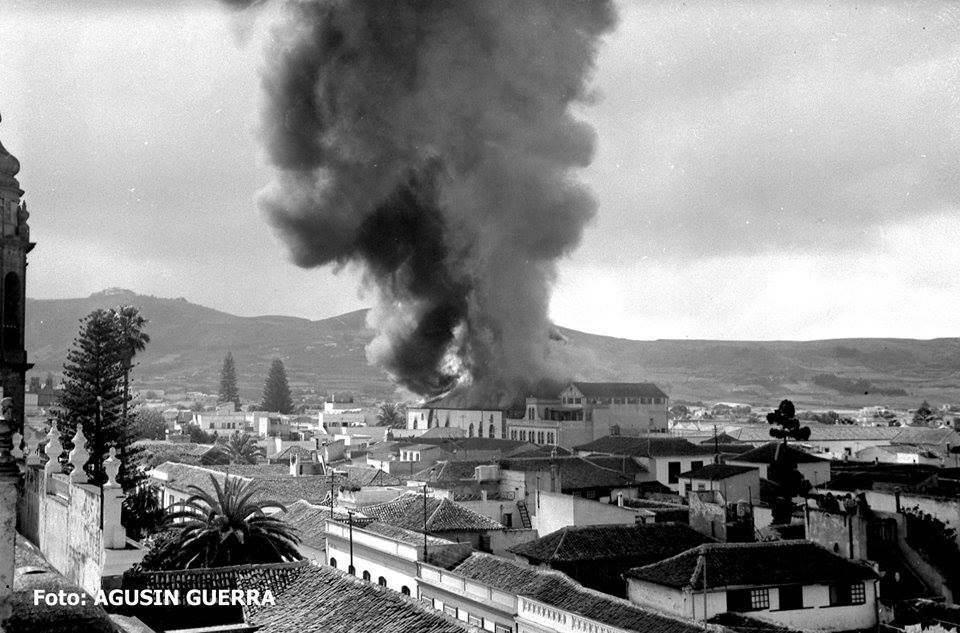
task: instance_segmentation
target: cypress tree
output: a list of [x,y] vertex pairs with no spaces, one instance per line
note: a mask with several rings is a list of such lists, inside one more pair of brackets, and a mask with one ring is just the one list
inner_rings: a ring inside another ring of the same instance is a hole
[[265,411],[278,412],[284,414],[293,413],[293,405],[283,362],[278,358],[273,360],[267,377],[265,381],[261,409]]
[[240,405],[240,400],[238,391],[235,364],[231,352],[228,352],[224,359],[220,377],[220,384],[218,401],[222,403],[233,402],[238,409]]
[[99,484],[106,480],[101,464],[110,447],[116,447],[118,455],[131,439],[121,415],[129,396],[123,393],[127,354],[118,321],[112,311],[97,309],[82,319],[79,334],[74,340],[63,369],[64,389],[60,397],[58,424],[64,446],[68,450],[72,448],[71,440],[78,425],[82,428],[91,457],[85,469],[91,482]]

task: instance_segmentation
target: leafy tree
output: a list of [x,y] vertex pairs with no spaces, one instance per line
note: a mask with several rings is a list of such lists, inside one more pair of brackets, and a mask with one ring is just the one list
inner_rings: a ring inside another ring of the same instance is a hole
[[380,404],[376,416],[378,426],[388,426],[386,427],[401,429],[406,427],[406,405],[402,403],[397,403],[385,402]]
[[206,408],[203,402],[196,401],[192,403],[190,407],[191,411],[200,413],[204,412]]
[[218,401],[222,403],[233,402],[238,409],[240,405],[240,400],[237,385],[237,381],[235,365],[232,353],[228,352],[224,359],[220,377],[220,385]]
[[189,436],[191,442],[201,444],[210,444],[216,442],[216,434],[209,433],[200,428],[199,425],[192,423],[187,423],[182,426],[182,431]]
[[163,524],[165,513],[160,500],[160,490],[158,484],[141,483],[126,495],[123,501],[121,511],[121,522],[126,529],[128,535],[135,539],[139,540],[150,534],[155,533]]
[[269,370],[268,376],[265,381],[261,409],[265,411],[278,412],[282,414],[288,414],[293,412],[293,404],[284,366],[281,360],[278,358],[273,360]]
[[[125,366],[127,355],[117,320],[111,311],[97,309],[82,319],[79,333],[68,353],[64,368],[64,390],[60,397],[60,408],[58,426],[67,449],[78,425],[83,429],[91,459],[85,468],[92,483],[100,484],[107,480],[102,468],[103,457],[111,446],[122,449],[132,440],[125,427],[123,412],[128,396],[123,389]],[[126,471],[126,467],[121,472],[121,483],[125,484]]]
[[269,503],[258,504],[251,501],[254,491],[249,488],[250,483],[236,477],[226,476],[222,486],[212,474],[213,494],[193,485],[187,488],[192,493],[180,509],[167,513],[165,523],[178,529],[174,546],[169,548],[167,554],[175,568],[185,569],[282,562],[302,559],[297,548],[300,540],[294,528],[277,517],[265,515],[264,509],[274,507],[286,511],[282,505]]
[[929,403],[925,400],[924,400],[914,414],[913,419],[913,424],[926,426],[934,416],[933,411]]
[[135,440],[162,440],[166,438],[167,425],[162,413],[155,409],[148,409],[140,408],[132,419],[132,432]]
[[239,431],[235,431],[225,443],[221,443],[214,447],[216,451],[227,457],[230,463],[243,464],[254,464],[258,463],[258,458],[266,458],[266,454],[264,448],[258,445],[254,437],[246,433]]
[[785,446],[788,438],[800,441],[808,441],[810,436],[810,431],[809,427],[801,427],[800,422],[796,415],[795,407],[790,400],[782,400],[777,410],[767,414],[767,420],[768,424],[781,426],[779,429],[770,429],[770,435],[775,438],[779,438],[783,440]]

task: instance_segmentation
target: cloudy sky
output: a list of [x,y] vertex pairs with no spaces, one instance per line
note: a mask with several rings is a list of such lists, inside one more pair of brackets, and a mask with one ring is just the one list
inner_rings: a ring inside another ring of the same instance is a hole
[[[603,42],[595,78],[597,100],[579,112],[598,132],[598,150],[593,164],[579,175],[599,200],[599,210],[578,250],[561,264],[550,313],[560,325],[631,338],[803,339],[860,336],[936,337],[960,335],[960,11],[948,3],[690,3],[624,3],[618,29]],[[39,298],[83,296],[110,286],[192,301],[240,315],[279,313],[318,319],[368,305],[356,270],[296,269],[253,201],[270,176],[257,144],[261,34],[269,16],[238,15],[213,2],[163,2],[158,8],[117,1],[47,3],[0,1],[0,141],[20,159],[36,248],[31,257],[28,295]]]

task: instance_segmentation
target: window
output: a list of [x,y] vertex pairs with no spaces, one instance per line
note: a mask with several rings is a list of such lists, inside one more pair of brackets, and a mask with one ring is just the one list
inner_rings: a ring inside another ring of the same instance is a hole
[[681,462],[668,462],[668,484],[674,484],[678,483],[679,475],[681,471]]
[[483,436],[483,427],[481,422],[477,427],[478,435],[478,437],[482,438]]
[[511,429],[510,435],[512,440],[517,440],[518,436],[518,433],[516,429]]
[[761,610],[769,608],[769,593],[767,588],[761,589],[753,589],[733,590],[727,592],[727,611],[740,612]]
[[474,435],[474,425],[471,423],[468,428],[468,437],[473,437]]
[[372,580],[371,579],[371,575],[369,571],[363,571],[362,576],[363,580],[368,581]]
[[536,417],[535,413],[536,409],[534,407],[530,407],[528,410],[528,419],[532,420],[536,419]]
[[801,585],[792,585],[779,588],[779,610],[803,609],[803,594]]
[[348,568],[348,573],[351,575],[355,575],[355,567],[352,565],[351,564]]
[[337,562],[335,558],[330,558],[330,562],[329,563],[331,567],[336,568],[337,566]]
[[512,633],[513,630],[511,626],[504,625],[500,624],[495,624],[495,633]]
[[554,434],[551,432],[547,434],[547,443],[552,444],[554,444]]
[[864,604],[866,600],[865,587],[863,582],[850,584],[836,585],[830,585],[830,606],[840,606]]
[[387,583],[386,578],[382,576],[378,578],[378,584],[383,587],[387,587]]
[[701,460],[697,461],[692,461],[691,464],[690,470],[698,470],[702,468],[703,468],[704,462]]
[[483,622],[482,618],[475,616],[471,614],[468,614],[467,617],[468,624],[478,627],[483,627]]
[[512,527],[512,513],[504,513],[502,517],[502,522],[505,527],[510,528]]
[[492,424],[489,425],[489,430],[488,437],[493,438],[495,438],[495,426]]
[[537,444],[543,444],[544,440],[544,434],[542,431],[538,431],[537,434]]
[[410,588],[406,586],[402,586],[401,591],[402,595],[410,596],[411,594]]

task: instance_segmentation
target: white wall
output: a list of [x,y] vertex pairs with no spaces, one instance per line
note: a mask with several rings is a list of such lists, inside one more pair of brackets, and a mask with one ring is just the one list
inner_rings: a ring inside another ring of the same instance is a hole
[[[829,587],[825,585],[809,585],[803,587],[803,609],[780,610],[778,587],[769,587],[769,609],[745,612],[744,615],[797,630],[841,631],[873,628],[876,623],[874,581],[865,581],[865,603],[860,605],[829,606]],[[704,593],[671,588],[630,578],[628,582],[627,594],[630,601],[659,611],[694,620],[702,620],[704,616]],[[707,619],[728,610],[726,591],[709,591],[706,596]]]
[[[539,496],[539,505],[536,516],[532,517],[533,525],[540,537],[568,526],[580,526],[610,524],[633,525],[637,523],[638,514],[633,510],[612,504],[608,504],[569,495],[540,491]],[[530,499],[531,504],[536,504],[536,499]]]

